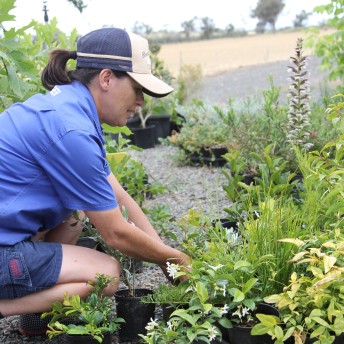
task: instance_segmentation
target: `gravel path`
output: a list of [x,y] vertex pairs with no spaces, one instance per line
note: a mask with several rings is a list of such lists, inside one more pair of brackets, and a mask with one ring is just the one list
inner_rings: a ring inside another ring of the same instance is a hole
[[[226,73],[205,77],[203,83],[203,88],[194,94],[195,98],[197,98],[221,104],[226,104],[231,97],[235,102],[241,102],[249,97],[262,97],[262,91],[270,88],[270,83],[269,76],[271,76],[275,87],[281,87],[280,100],[282,103],[286,101],[286,95],[288,91],[289,82],[287,69],[290,64],[289,60],[285,60],[266,64],[261,64],[233,70]],[[317,99],[321,96],[328,85],[332,86],[334,84],[329,84],[324,80],[327,73],[320,70],[320,59],[310,55],[308,63],[307,70],[309,73],[309,79],[311,91],[313,99]]]
[[[168,206],[170,214],[173,214],[176,219],[186,214],[192,208],[200,210],[202,209],[209,214],[217,214],[222,217],[222,207],[226,204],[226,200],[222,191],[222,184],[225,179],[221,172],[221,168],[203,167],[181,167],[177,166],[176,161],[177,149],[173,147],[169,147],[158,145],[155,148],[147,149],[140,152],[135,151],[131,152],[132,156],[142,162],[146,169],[149,175],[151,180],[155,179],[168,187],[168,191],[150,200],[146,200],[145,207],[153,207],[164,204]],[[11,316],[0,321],[0,344],[13,344],[24,343],[28,344],[47,343],[61,343],[61,338],[57,338],[50,342],[45,336],[30,337],[24,336],[18,333],[18,316]],[[166,283],[166,280],[159,268],[151,264],[145,264],[143,273],[137,274],[138,286],[143,288],[156,286],[162,283]],[[115,335],[112,343],[119,343]],[[159,308],[156,315],[159,316]]]

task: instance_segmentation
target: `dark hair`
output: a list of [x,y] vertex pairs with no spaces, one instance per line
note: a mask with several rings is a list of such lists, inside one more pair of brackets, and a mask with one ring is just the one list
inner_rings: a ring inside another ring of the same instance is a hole
[[[66,66],[69,59],[76,59],[77,56],[76,51],[70,51],[63,49],[55,49],[50,53],[50,57],[48,63],[42,72],[41,77],[41,81],[43,86],[48,90],[52,90],[55,85],[60,85],[69,84],[73,81],[76,80],[87,86],[95,76],[99,74],[102,69],[81,68],[77,68],[74,70],[67,70]],[[116,71],[112,70],[116,77],[121,78],[127,76],[126,72]]]

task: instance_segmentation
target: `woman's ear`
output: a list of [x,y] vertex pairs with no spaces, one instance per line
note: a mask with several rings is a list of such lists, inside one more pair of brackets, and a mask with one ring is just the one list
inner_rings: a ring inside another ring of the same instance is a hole
[[104,91],[108,90],[110,86],[110,82],[113,77],[113,74],[111,70],[109,69],[104,69],[99,73],[98,78],[100,86]]

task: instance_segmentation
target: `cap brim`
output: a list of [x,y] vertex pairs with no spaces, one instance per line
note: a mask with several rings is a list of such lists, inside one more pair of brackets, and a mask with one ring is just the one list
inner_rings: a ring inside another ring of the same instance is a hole
[[129,72],[126,73],[139,84],[143,87],[143,92],[150,96],[159,98],[162,97],[166,96],[171,93],[174,89],[170,86],[153,75],[151,74],[144,74]]

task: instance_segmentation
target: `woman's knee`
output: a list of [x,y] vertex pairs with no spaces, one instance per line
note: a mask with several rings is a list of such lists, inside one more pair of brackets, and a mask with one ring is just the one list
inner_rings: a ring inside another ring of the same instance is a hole
[[118,261],[111,257],[110,257],[112,261],[109,267],[113,271],[109,271],[107,274],[111,277],[113,277],[113,281],[105,288],[104,293],[108,296],[113,296],[113,294],[117,291],[120,281],[120,265]]

